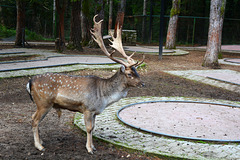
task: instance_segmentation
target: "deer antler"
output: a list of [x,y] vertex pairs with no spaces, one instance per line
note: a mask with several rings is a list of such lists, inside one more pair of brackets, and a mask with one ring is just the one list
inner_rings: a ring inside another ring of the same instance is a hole
[[144,62],[143,61],[145,57],[143,59],[140,63],[136,62],[132,59],[132,56],[133,56],[135,52],[131,55],[129,56],[127,56],[123,48],[122,43],[121,34],[122,28],[119,29],[119,25],[117,28],[117,34],[116,39],[111,33],[111,36],[113,40],[108,40],[112,43],[110,46],[119,52],[123,57],[127,59],[127,63],[119,59],[115,59],[112,55],[113,55],[114,51],[111,53],[108,52],[104,44],[102,37],[101,31],[101,27],[103,20],[101,20],[98,22],[96,22],[95,18],[99,15],[95,15],[93,19],[94,23],[94,29],[93,27],[90,31],[92,35],[92,38],[97,42],[99,46],[102,50],[107,56],[108,57],[114,61],[118,63],[122,64],[126,67],[137,66]]
[[123,66],[127,66],[127,64],[123,61],[119,59],[116,59],[111,55],[115,52],[113,52],[110,54],[107,50],[104,44],[102,37],[101,31],[101,27],[103,20],[101,20],[98,22],[96,22],[95,18],[99,15],[95,15],[93,19],[94,23],[94,26],[90,31],[92,35],[92,37],[98,44],[101,49],[106,55],[108,57],[112,60],[116,62],[125,65]]

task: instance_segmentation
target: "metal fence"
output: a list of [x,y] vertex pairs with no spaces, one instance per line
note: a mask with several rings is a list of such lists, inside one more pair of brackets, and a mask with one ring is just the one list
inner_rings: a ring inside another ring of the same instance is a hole
[[[177,32],[176,44],[191,45],[206,45],[207,43],[208,36],[209,18],[207,17],[180,16],[179,17]],[[152,31],[150,34],[150,17],[146,15],[147,22],[145,28],[146,36],[143,40],[142,27],[143,15],[137,15],[135,16],[126,16],[125,19],[124,25],[124,29],[132,29],[137,30],[137,41],[140,42],[148,42],[149,38],[151,41],[149,42],[154,43],[159,41],[160,15],[153,15],[152,26]],[[225,18],[224,21],[222,36],[222,44],[240,44],[240,19],[237,19]],[[164,37],[166,37],[168,24],[169,20],[169,16],[164,16]]]

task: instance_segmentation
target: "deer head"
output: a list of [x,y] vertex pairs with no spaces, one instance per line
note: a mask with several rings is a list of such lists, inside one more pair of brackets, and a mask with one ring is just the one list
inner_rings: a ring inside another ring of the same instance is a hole
[[[94,23],[94,26],[90,31],[92,35],[92,37],[98,44],[101,49],[105,54],[107,57],[116,62],[120,64],[122,64],[121,69],[120,68],[121,73],[125,74],[127,81],[127,85],[132,86],[136,86],[141,83],[143,85],[140,80],[140,78],[136,70],[137,67],[142,64],[145,58],[144,54],[141,62],[135,62],[133,58],[132,58],[135,53],[135,52],[129,56],[126,54],[123,48],[122,43],[121,32],[122,34],[122,27],[117,26],[117,32],[116,39],[111,33],[112,40],[108,40],[112,43],[111,44],[110,46],[114,49],[116,49],[111,53],[109,53],[105,46],[102,38],[101,29],[102,24],[103,20],[101,20],[98,22],[96,22],[96,17],[99,15],[95,15],[93,19]],[[126,60],[127,61],[120,60],[122,59],[117,59],[113,57],[115,50],[117,50]]]

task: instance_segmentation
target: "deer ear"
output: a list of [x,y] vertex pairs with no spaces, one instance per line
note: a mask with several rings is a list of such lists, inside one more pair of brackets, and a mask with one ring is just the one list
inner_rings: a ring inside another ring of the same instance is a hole
[[124,74],[125,70],[125,66],[123,64],[120,69],[122,73],[123,72]]

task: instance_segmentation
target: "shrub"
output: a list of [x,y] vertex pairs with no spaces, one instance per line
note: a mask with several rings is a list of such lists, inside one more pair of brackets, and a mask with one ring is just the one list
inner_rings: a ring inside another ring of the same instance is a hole
[[1,25],[0,26],[0,39],[10,37],[15,35],[16,33],[16,31],[12,29],[7,29],[5,26]]

